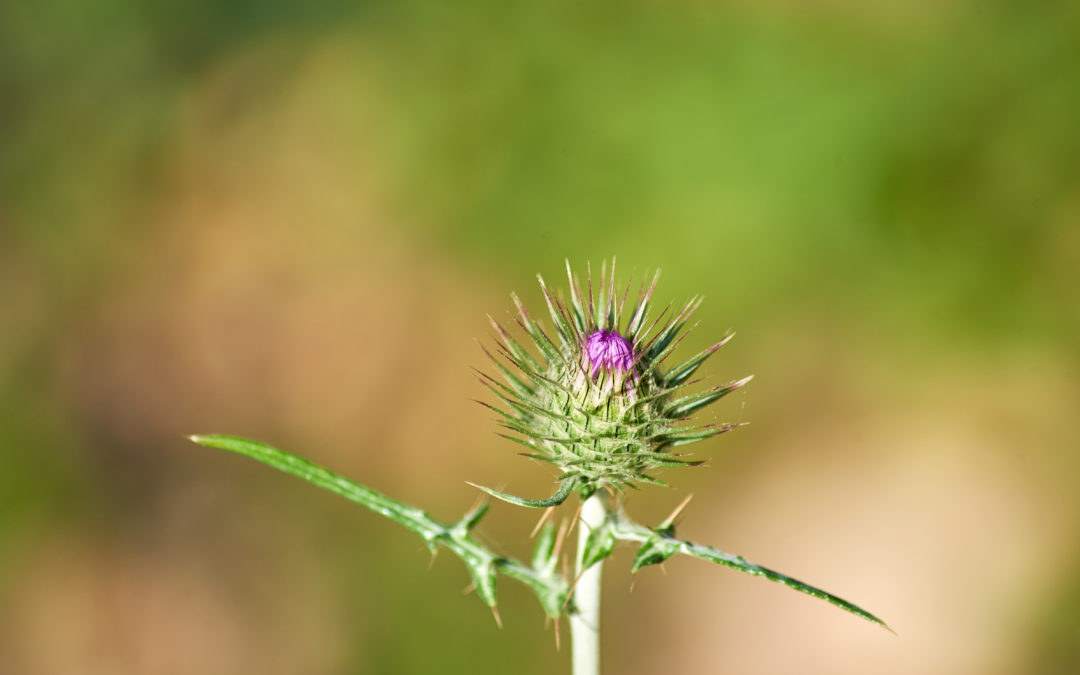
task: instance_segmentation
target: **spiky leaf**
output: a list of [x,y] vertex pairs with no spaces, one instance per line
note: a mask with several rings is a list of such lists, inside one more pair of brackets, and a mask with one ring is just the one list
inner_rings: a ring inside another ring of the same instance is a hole
[[251,458],[320,487],[389,518],[418,534],[433,551],[437,545],[449,549],[465,563],[478,595],[490,607],[494,608],[497,601],[495,577],[500,572],[527,585],[536,593],[541,605],[549,616],[556,617],[560,615],[568,590],[568,584],[551,569],[536,570],[513,559],[496,554],[474,539],[470,532],[487,510],[487,505],[482,505],[452,526],[445,525],[428,516],[423,510],[410,506],[332,472],[307,460],[262,443],[245,438],[216,435],[190,436],[193,442],[208,447],[231,451]]
[[842,609],[892,631],[881,619],[848,601],[811,585],[765,567],[750,562],[739,556],[730,554],[715,548],[674,538],[672,527],[653,530],[634,523],[623,516],[618,521],[612,530],[616,539],[642,544],[632,564],[632,571],[636,573],[643,567],[661,563],[679,553],[722,565],[776,582],[798,591],[826,601]]

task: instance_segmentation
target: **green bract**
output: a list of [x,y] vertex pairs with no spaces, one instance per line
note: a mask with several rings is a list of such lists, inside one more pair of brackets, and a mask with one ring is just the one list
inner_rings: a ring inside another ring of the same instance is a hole
[[702,301],[695,295],[673,316],[671,304],[655,314],[650,302],[660,274],[656,272],[649,284],[642,283],[632,304],[628,305],[632,282],[619,294],[612,260],[610,274],[605,263],[595,284],[591,270],[587,270],[584,288],[567,263],[569,300],[552,294],[542,277],[538,277],[554,329],[551,335],[534,320],[517,295],[511,295],[518,311],[517,322],[530,339],[537,359],[496,321],[491,321],[501,340],[497,355],[486,352],[505,379],[505,384],[483,374],[482,380],[506,406],[496,409],[505,427],[517,433],[511,438],[531,449],[527,456],[554,464],[562,471],[560,489],[548,500],[527,500],[482,487],[490,494],[516,504],[541,507],[559,504],[576,489],[586,498],[604,485],[620,489],[642,482],[661,483],[649,472],[662,467],[700,464],[672,452],[672,448],[696,442],[734,428],[737,424],[686,425],[688,417],[749,381],[750,377],[692,393],[685,391],[696,382],[689,379],[732,335],[672,367],[665,367],[687,330],[687,323]]

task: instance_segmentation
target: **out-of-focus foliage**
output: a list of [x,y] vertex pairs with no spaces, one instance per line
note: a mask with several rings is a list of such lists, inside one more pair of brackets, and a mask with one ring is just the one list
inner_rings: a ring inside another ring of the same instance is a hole
[[[693,489],[685,535],[723,544],[866,603],[888,618],[901,637],[881,636],[811,603],[672,561],[672,576],[610,577],[607,660],[615,672],[649,672],[683,657],[686,672],[1076,672],[1080,626],[1064,602],[1078,587],[1080,344],[1080,10],[1071,2],[856,3],[843,0],[700,3],[290,2],[42,2],[0,3],[0,646],[2,673],[429,672],[449,661],[484,671],[554,672],[566,665],[526,594],[506,589],[501,633],[480,604],[445,590],[468,582],[453,564],[429,561],[408,537],[298,485],[187,446],[183,434],[224,430],[303,450],[316,461],[446,518],[462,512],[475,497],[465,480],[541,495],[551,478],[497,439],[466,367],[482,360],[471,338],[486,339],[484,312],[501,313],[512,288],[529,295],[533,274],[616,254],[622,271],[662,266],[671,300],[707,295],[688,353],[733,327],[739,334],[710,371],[717,379],[756,372],[756,382],[717,416],[754,425],[702,446],[714,469],[640,495],[641,520],[656,520]],[[496,506],[485,523],[494,535],[527,530],[531,515]],[[437,649],[412,650],[409,635],[419,629]],[[364,531],[355,543],[334,536],[344,526]]]

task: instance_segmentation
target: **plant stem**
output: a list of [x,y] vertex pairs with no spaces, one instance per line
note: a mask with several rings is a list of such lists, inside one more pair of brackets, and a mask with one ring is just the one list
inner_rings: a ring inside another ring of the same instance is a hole
[[596,491],[582,506],[578,530],[577,562],[575,570],[578,577],[573,598],[576,611],[570,615],[572,646],[573,675],[600,675],[600,618],[602,562],[597,562],[582,574],[581,566],[587,539],[593,530],[603,526],[607,516],[606,501],[602,491]]

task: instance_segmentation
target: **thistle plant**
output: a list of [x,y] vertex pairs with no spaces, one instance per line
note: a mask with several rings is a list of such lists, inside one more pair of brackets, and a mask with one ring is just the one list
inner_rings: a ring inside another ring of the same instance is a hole
[[[704,389],[694,377],[703,364],[731,338],[731,334],[681,362],[673,357],[702,298],[693,297],[676,311],[669,305],[657,313],[652,304],[659,271],[631,297],[632,284],[617,287],[614,260],[594,278],[590,268],[581,280],[567,264],[567,292],[557,295],[538,277],[550,321],[547,328],[534,318],[515,294],[511,295],[518,314],[514,319],[529,348],[495,319],[490,320],[498,339],[494,352],[482,347],[501,380],[478,370],[479,379],[497,399],[494,403],[480,402],[496,413],[508,439],[526,447],[524,455],[557,468],[555,494],[534,500],[476,485],[488,495],[517,506],[543,509],[530,562],[524,562],[496,553],[471,534],[491,506],[484,502],[453,523],[440,523],[422,511],[329,471],[302,458],[252,440],[221,435],[191,436],[196,443],[245,455],[314,484],[394,520],[419,535],[432,553],[444,546],[464,561],[477,594],[501,624],[497,608],[496,577],[501,574],[525,584],[534,592],[545,615],[555,621],[557,640],[560,620],[569,618],[574,675],[597,675],[600,671],[600,588],[602,565],[620,541],[637,547],[632,573],[681,553],[774,581],[827,602],[888,629],[880,619],[846,600],[735,555],[676,537],[676,521],[687,498],[660,525],[650,528],[634,522],[625,511],[626,490],[647,483],[665,485],[656,474],[664,468],[701,465],[702,461],[685,458],[677,449],[736,428],[741,424],[691,424],[690,417],[750,381],[751,376]],[[566,571],[562,542],[575,525],[578,538],[572,573]],[[577,492],[574,515],[557,528],[551,515]]]

